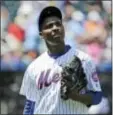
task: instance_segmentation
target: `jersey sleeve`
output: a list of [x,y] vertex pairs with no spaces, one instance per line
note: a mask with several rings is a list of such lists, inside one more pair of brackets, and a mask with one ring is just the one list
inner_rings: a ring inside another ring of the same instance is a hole
[[88,91],[101,92],[101,88],[99,79],[98,75],[96,71],[96,67],[92,60],[90,59],[89,59],[83,62],[84,70],[85,74],[86,72],[87,83],[88,81],[87,88]]
[[32,75],[32,71],[31,73],[30,69],[27,69],[25,72],[22,82],[21,88],[20,89],[20,93],[19,91],[20,95],[23,95],[28,99],[33,101],[37,100],[35,99],[36,97],[36,92],[37,94],[36,89],[35,82],[32,78],[31,80]]
[[24,74],[21,86],[19,94],[20,93],[22,95],[26,96],[27,92],[28,92],[30,83],[30,79],[28,78],[30,78],[30,74],[28,70],[28,68],[25,72],[25,74]]

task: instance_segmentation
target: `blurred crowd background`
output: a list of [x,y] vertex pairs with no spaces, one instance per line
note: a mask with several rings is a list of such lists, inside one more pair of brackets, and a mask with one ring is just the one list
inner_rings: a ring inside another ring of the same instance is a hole
[[98,72],[103,91],[105,97],[108,99],[111,108],[112,102],[112,58],[111,60],[112,40],[112,2],[110,1],[93,0],[79,1],[75,0],[73,1],[69,0],[59,1],[9,1],[3,0],[5,1],[1,1],[1,56],[1,74],[0,81],[1,87],[0,85],[1,97],[1,113],[4,114],[16,113],[17,114],[22,113],[24,104],[24,98],[18,94],[24,73],[28,65],[36,58],[46,50],[45,42],[40,37],[38,31],[38,17],[41,11],[45,6],[52,5],[57,6],[61,11],[63,15],[63,21],[65,29],[65,42],[76,48],[78,48],[87,53],[91,56],[95,63],[97,67],[97,72]]

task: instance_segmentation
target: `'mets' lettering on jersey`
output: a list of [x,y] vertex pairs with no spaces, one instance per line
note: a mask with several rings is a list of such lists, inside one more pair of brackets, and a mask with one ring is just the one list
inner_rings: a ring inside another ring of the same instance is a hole
[[41,89],[44,87],[47,87],[51,85],[51,83],[57,83],[60,79],[60,74],[58,73],[53,73],[51,78],[49,78],[49,77],[51,73],[51,69],[47,69],[49,70],[43,71],[41,72],[39,76],[39,79],[37,85],[38,83],[38,88]]

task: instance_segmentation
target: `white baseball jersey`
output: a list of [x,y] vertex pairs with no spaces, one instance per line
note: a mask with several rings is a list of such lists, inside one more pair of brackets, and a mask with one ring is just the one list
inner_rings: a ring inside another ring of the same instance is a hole
[[[47,52],[44,53],[30,64],[25,73],[20,91],[20,94],[25,95],[28,100],[31,100],[35,102],[35,104],[33,114],[83,114],[88,113],[88,107],[84,104],[80,102],[76,101],[74,101],[70,99],[66,101],[62,100],[60,96],[60,89],[61,77],[61,73],[62,69],[60,65],[64,66],[72,60],[74,55],[78,56],[81,60],[87,77],[87,82],[88,82],[87,86],[87,90],[96,91],[101,91],[101,89],[97,74],[96,75],[95,67],[94,63],[93,63],[88,55],[83,52],[76,49],[70,48],[67,52],[60,56],[56,58],[51,57]],[[85,92],[84,88],[81,92],[81,93],[85,93]]]

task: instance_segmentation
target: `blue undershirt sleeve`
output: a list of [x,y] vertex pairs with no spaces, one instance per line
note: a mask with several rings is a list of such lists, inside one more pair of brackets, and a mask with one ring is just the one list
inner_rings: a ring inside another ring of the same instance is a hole
[[102,94],[103,96],[102,92],[100,92],[88,91],[87,94],[90,94],[92,98],[92,104],[90,105],[88,105],[88,107],[92,105],[95,105],[99,104],[102,98]]
[[30,115],[34,113],[35,102],[30,100],[26,100],[23,113],[25,115],[25,114]]

